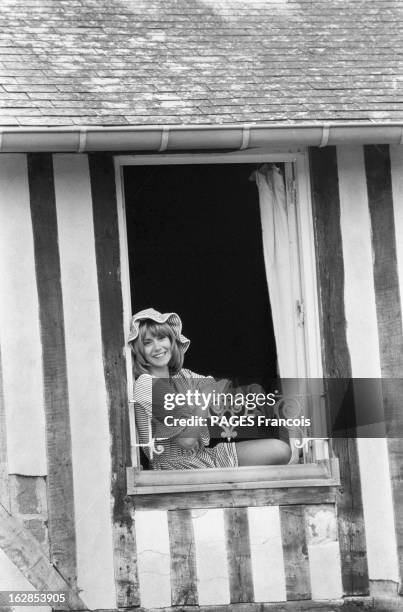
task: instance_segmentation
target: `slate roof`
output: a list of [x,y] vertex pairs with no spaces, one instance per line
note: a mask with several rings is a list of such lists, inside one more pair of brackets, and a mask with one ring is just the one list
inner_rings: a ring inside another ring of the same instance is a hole
[[0,0],[0,124],[23,126],[48,125],[113,125],[301,122],[324,121],[398,121],[403,119],[403,0],[38,0]]

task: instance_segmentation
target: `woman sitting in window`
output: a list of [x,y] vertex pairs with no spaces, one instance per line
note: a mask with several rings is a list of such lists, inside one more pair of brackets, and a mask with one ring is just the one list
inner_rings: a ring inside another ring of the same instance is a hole
[[[211,389],[215,384],[220,391],[220,383],[215,383],[214,379],[196,374],[183,368],[184,354],[188,349],[190,342],[182,333],[182,324],[178,315],[174,313],[162,314],[153,309],[146,309],[133,316],[128,340],[134,354],[135,385],[134,394],[136,422],[140,441],[153,469],[188,469],[234,467],[238,466],[284,464],[290,462],[291,450],[285,442],[273,438],[225,443],[220,443],[213,447],[209,447],[210,440],[209,429],[206,423],[209,413],[193,403],[174,408],[168,412],[165,400],[168,393],[171,398],[176,394],[186,395],[188,391],[199,391],[206,388],[206,380]],[[202,418],[196,419],[196,425],[183,424],[190,416]],[[167,415],[172,416],[168,425]],[[154,451],[150,455],[150,444]],[[156,439],[156,446],[151,442]],[[182,418],[182,424],[177,422]]]

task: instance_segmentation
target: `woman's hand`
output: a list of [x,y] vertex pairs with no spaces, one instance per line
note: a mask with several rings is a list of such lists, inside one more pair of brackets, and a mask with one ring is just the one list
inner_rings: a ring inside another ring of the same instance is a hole
[[186,450],[197,452],[198,451],[200,447],[200,443],[198,438],[192,437],[183,437],[179,436],[176,440],[177,445]]

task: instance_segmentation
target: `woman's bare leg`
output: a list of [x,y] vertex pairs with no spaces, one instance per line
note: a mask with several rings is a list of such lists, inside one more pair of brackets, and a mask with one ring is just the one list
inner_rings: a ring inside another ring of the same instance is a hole
[[237,442],[236,447],[239,466],[268,465],[272,465],[287,464],[291,457],[291,450],[288,444],[280,440],[271,438],[269,439],[262,439]]

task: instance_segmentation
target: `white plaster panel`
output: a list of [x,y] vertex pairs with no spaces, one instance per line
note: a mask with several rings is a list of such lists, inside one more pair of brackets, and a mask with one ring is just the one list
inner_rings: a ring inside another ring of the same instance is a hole
[[399,282],[401,305],[402,307],[403,269],[403,146],[390,146],[391,172],[392,186],[395,232],[397,263]]
[[309,565],[310,569],[312,600],[335,599],[340,598],[343,594],[340,566],[340,554],[338,542],[329,542],[321,544],[308,545]]
[[228,567],[225,538],[224,515],[222,509],[211,509],[203,511],[193,511],[192,515],[195,543],[195,552],[197,575],[199,605],[217,605],[230,603]]
[[283,552],[282,543],[279,508],[275,506],[268,507],[248,507],[248,514],[252,568],[255,602],[283,601],[287,600],[286,591]]
[[113,547],[111,505],[111,444],[109,428],[108,404],[103,367],[101,331],[90,181],[87,155],[54,155],[53,158],[64,317],[72,449],[74,503],[76,524],[78,585],[83,599],[90,608],[116,608],[116,599],[113,562]]
[[347,324],[347,338],[351,359],[353,376],[359,378],[380,378],[380,369],[379,346],[373,272],[370,214],[369,210],[363,152],[362,146],[352,146],[350,147],[337,147],[341,219],[341,227],[345,280],[345,309]]
[[312,595],[312,599],[329,599],[342,597],[343,593],[341,571],[339,543],[337,542],[338,536],[337,521],[334,507],[326,505],[320,506],[309,506],[305,508],[305,517]]
[[33,235],[31,217],[26,155],[18,154],[1,154],[0,159],[0,281],[1,287],[0,310],[0,332],[2,351],[2,363],[7,436],[8,462],[9,472],[25,475],[47,475],[45,438],[45,422],[43,388],[42,353],[40,334],[39,310],[36,280]]
[[138,575],[140,588],[140,603],[144,608],[167,607],[171,605],[171,585],[169,536],[167,515],[166,511],[136,511],[135,518]]

